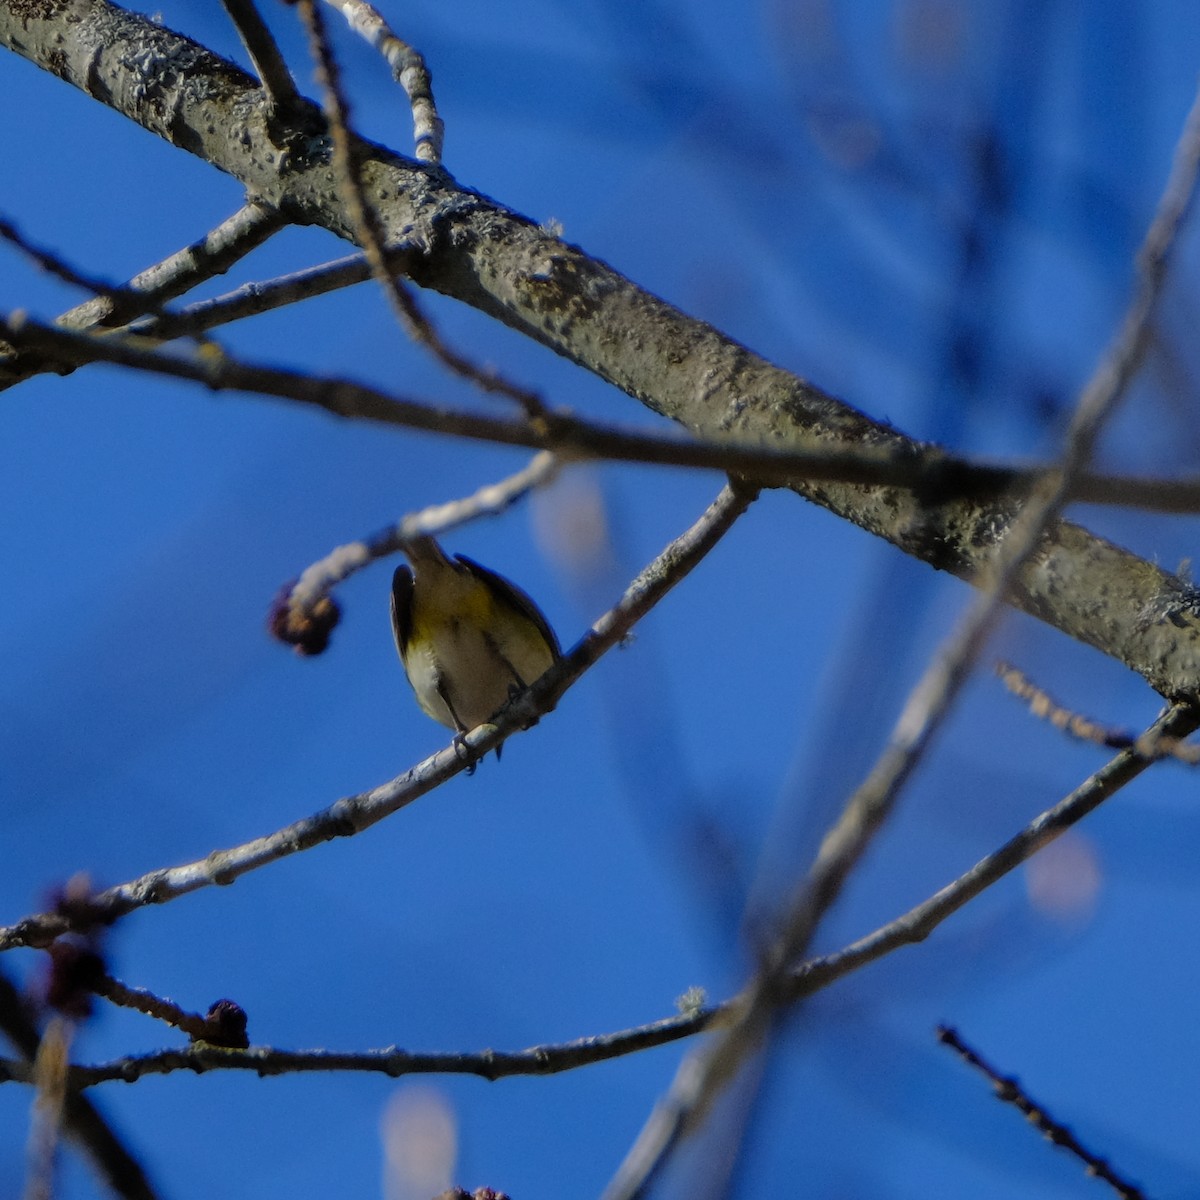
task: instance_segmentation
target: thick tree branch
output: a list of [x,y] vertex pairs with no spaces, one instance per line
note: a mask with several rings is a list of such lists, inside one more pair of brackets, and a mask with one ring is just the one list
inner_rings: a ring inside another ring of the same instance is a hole
[[1150,335],[1150,318],[1165,275],[1167,256],[1193,191],[1200,154],[1200,92],[1177,148],[1173,169],[1139,254],[1139,285],[1114,341],[1082,391],[1068,430],[1058,470],[1048,473],[1014,520],[979,578],[981,591],[954,630],[940,646],[908,698],[883,753],[824,838],[812,868],[797,889],[774,941],[763,948],[759,968],[741,996],[734,1022],[712,1044],[681,1065],[669,1094],[659,1103],[604,1194],[606,1200],[636,1200],[688,1136],[701,1126],[716,1096],[773,1037],[780,1014],[793,999],[788,985],[792,965],[806,950],[818,926],[894,808],[904,786],[933,743],[999,616],[1001,604],[1066,504],[1070,481],[1086,466],[1106,422],[1116,410],[1139,367]]
[[[411,278],[476,307],[552,348],[705,439],[731,436],[774,448],[875,445],[918,457],[936,451],[880,424],[640,289],[605,264],[552,236],[529,220],[455,183],[447,174],[359,139],[364,192],[381,221],[387,244],[418,242],[428,250],[412,264]],[[25,2],[0,5],[0,42],[170,141],[238,178],[254,197],[299,223],[317,224],[350,241],[355,235],[330,164],[330,142],[316,106],[302,106],[286,121],[276,120],[259,87],[242,70],[148,20],[98,0]],[[1195,696],[1200,688],[1200,604],[1191,585],[1074,525],[1056,523],[1017,582],[1014,604],[1128,665],[1169,697]],[[792,489],[939,569],[972,579],[1015,515],[1012,502],[929,498],[904,488],[795,480]]]

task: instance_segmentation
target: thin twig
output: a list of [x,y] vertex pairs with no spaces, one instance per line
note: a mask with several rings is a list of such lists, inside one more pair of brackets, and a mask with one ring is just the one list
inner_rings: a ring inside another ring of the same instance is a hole
[[352,29],[359,34],[385,58],[396,80],[408,96],[413,118],[414,151],[416,159],[433,164],[440,163],[443,149],[444,125],[437,112],[432,92],[432,80],[423,56],[413,47],[395,34],[378,11],[365,0],[326,0],[341,12]]
[[54,1182],[57,1151],[64,1120],[68,1088],[68,1065],[73,1026],[71,1022],[57,1015],[46,1024],[32,1067],[32,1074],[36,1089],[27,1148],[27,1173],[24,1200],[51,1200],[55,1193]]
[[347,217],[374,275],[402,326],[416,342],[427,347],[447,368],[489,393],[506,396],[520,403],[530,423],[536,425],[546,406],[534,391],[517,386],[495,372],[479,366],[447,346],[421,308],[412,290],[388,267],[383,229],[365,191],[356,154],[357,143],[350,133],[349,106],[340,88],[339,71],[326,35],[322,13],[315,0],[295,0],[308,34],[332,141],[333,160]]
[[[126,1057],[110,1063],[72,1068],[72,1088],[180,1070],[252,1069],[263,1074],[323,1070],[369,1071],[390,1074],[446,1072],[472,1074],[494,1079],[515,1075],[557,1073],[647,1049],[716,1028],[734,1012],[734,1001],[612,1033],[512,1052],[483,1051],[472,1054],[414,1054],[393,1048],[361,1052],[287,1051],[258,1046],[242,1054],[200,1046]],[[1040,815],[1005,844],[927,900],[863,938],[834,953],[809,960],[792,973],[789,985],[794,999],[810,996],[902,947],[924,942],[937,926],[1097,808],[1145,770],[1155,759],[1132,748],[1119,754],[1055,806]],[[1179,705],[1167,711],[1137,741],[1148,745],[1186,735],[1200,725],[1200,712]],[[0,1081],[33,1082],[29,1063],[0,1059]]]
[[132,1009],[179,1029],[193,1039],[202,1038],[209,1026],[204,1016],[187,1011],[173,1001],[144,989],[130,986],[110,976],[104,976],[94,987],[95,992],[117,1006]]
[[[99,326],[117,326],[149,312],[162,315],[160,306],[208,279],[221,274],[280,229],[285,223],[279,211],[251,202],[195,242],[133,277],[128,283],[114,291],[102,290],[93,298],[57,317],[56,324],[65,328],[83,329]],[[35,362],[26,356],[17,364],[11,351],[0,344],[0,391],[48,369],[66,373],[77,364],[47,357]]]
[[[509,704],[491,723],[482,725],[386,784],[342,799],[318,813],[261,838],[179,867],[161,869],[98,894],[95,899],[114,919],[145,905],[163,903],[211,885],[228,885],[246,873],[338,837],[353,836],[426,794],[550,711],[568,688],[697,566],[753,501],[756,491],[728,484],[694,525],[665,548],[630,584],[619,603],[598,619],[582,639],[539,680]],[[67,918],[45,912],[0,929],[0,952],[20,946],[45,946],[71,928]]]
[[253,64],[260,81],[274,108],[278,111],[284,112],[297,107],[300,98],[285,60],[269,28],[265,23],[252,0],[221,0]]
[[[20,347],[78,365],[99,361],[200,383],[212,390],[236,390],[318,407],[336,416],[500,444],[552,450],[565,459],[602,459],[735,473],[767,486],[805,479],[888,485],[912,489],[942,501],[968,496],[984,500],[1007,493],[1024,494],[1053,468],[1042,466],[1021,467],[957,459],[932,446],[922,458],[878,446],[828,447],[784,451],[738,442],[698,442],[675,436],[653,435],[585,421],[566,411],[547,411],[536,429],[528,423],[407,398],[347,379],[288,371],[211,352],[184,357],[159,350],[157,326],[149,326],[150,337],[96,336],[47,325],[18,312],[0,318],[0,335]],[[1200,512],[1200,480],[1163,480],[1084,474],[1065,483],[1070,499],[1092,503],[1136,506],[1178,514]],[[344,260],[339,270],[356,273],[352,260]],[[241,298],[251,304],[250,291]]]
[[1176,738],[1160,737],[1149,743],[1144,735],[1136,737],[1127,731],[1107,726],[1062,706],[1016,668],[1002,662],[997,664],[997,673],[1008,690],[1026,702],[1034,716],[1080,740],[1114,749],[1133,747],[1148,757],[1160,759],[1170,758],[1190,766],[1200,765],[1200,744],[1188,743]]
[[[807,960],[791,973],[787,986],[790,1001],[803,1000],[903,947],[923,943],[938,926],[1099,807],[1158,760],[1152,749],[1159,742],[1185,737],[1200,727],[1200,710],[1179,703],[1166,710],[1137,741],[1151,752],[1142,754],[1136,747],[1121,751],[1062,800],[1038,816],[1004,844],[926,900],[862,938],[836,952]],[[720,1028],[735,1012],[740,1001],[736,998],[705,1014],[708,1027]]]
[[129,288],[90,274],[70,265],[61,255],[35,243],[27,237],[10,221],[0,219],[0,238],[12,245],[44,271],[68,285],[87,291],[102,302],[114,306],[122,302],[141,301],[145,298],[129,296]]
[[[734,1013],[735,1001],[616,1032],[514,1052],[485,1051],[461,1054],[420,1054],[391,1049],[358,1052],[288,1051],[259,1046],[241,1054],[201,1045],[126,1057],[109,1063],[71,1068],[70,1085],[80,1088],[115,1080],[133,1081],[147,1074],[162,1074],[177,1070],[251,1069],[263,1074],[334,1070],[379,1072],[391,1075],[440,1072],[473,1074],[492,1079],[518,1075],[558,1073],[672,1042],[719,1026]],[[863,938],[834,953],[809,960],[792,973],[789,985],[794,999],[810,996],[902,947],[924,942],[937,926],[1097,808],[1145,770],[1155,759],[1131,748],[1119,754],[1055,806],[1040,815],[1004,845],[927,900]],[[1185,735],[1200,725],[1200,713],[1178,706],[1169,710],[1137,740],[1148,744]],[[0,1059],[0,1081],[33,1082],[29,1064]]]
[[223,1048],[244,1049],[248,1046],[246,1013],[234,1002],[225,998],[212,1004],[205,1015],[191,1012],[169,999],[145,989],[131,986],[105,974],[93,983],[92,991],[117,1006],[138,1011],[185,1033],[193,1043],[200,1043]]
[[[762,441],[779,446],[803,438],[884,442],[921,452],[921,446],[666,304],[596,260],[476,193],[457,187],[449,177],[360,139],[365,175],[392,237],[446,233],[412,274],[595,372],[665,416],[718,438],[732,429],[762,434]],[[347,224],[323,139],[312,140],[311,113],[275,131],[257,83],[199,45],[103,0],[87,0],[66,23],[54,4],[0,5],[0,42],[159,135],[195,150],[258,194],[271,195],[293,217],[348,236]],[[1200,673],[1200,608],[1195,590],[1086,531],[1064,525],[1056,529],[1048,571],[1027,571],[1017,598],[1026,610],[1125,661],[1137,655],[1163,694],[1185,694]],[[881,495],[877,488],[824,488],[800,482],[793,489],[921,559],[963,575],[972,570],[1008,519],[1007,505],[926,504],[923,497]],[[240,137],[210,136],[214,103],[235,114]],[[279,134],[303,139],[288,171],[281,172],[273,151]],[[1095,585],[1112,567],[1112,587],[1098,603]],[[1163,629],[1164,609],[1186,626],[1179,631]],[[626,333],[637,327],[639,352],[631,354]],[[113,53],[93,53],[106,37],[114,37]]]
[[1134,745],[1136,739],[1130,732],[1105,725],[1063,706],[1050,697],[1048,693],[1030,680],[1023,672],[1007,663],[997,662],[996,672],[1004,686],[1017,697],[1027,703],[1032,714],[1039,719],[1047,721],[1055,728],[1083,741],[1113,749],[1124,749]]
[[288,222],[279,210],[258,202],[248,202],[200,238],[135,275],[126,286],[126,305],[104,306],[93,300],[61,315],[55,323],[61,326],[80,330],[94,326],[117,327],[145,313],[160,313],[160,306],[209,280],[221,275],[283,228]]
[[1150,334],[1150,319],[1165,277],[1167,256],[1193,194],[1200,155],[1200,95],[1198,91],[1177,145],[1170,175],[1139,255],[1137,287],[1119,331],[1081,395],[1068,431],[1059,469],[1049,473],[1011,525],[992,558],[988,578],[979,581],[981,591],[910,694],[883,754],[826,836],[811,871],[791,901],[778,938],[765,950],[761,967],[740,999],[738,1017],[712,1044],[683,1062],[665,1099],[655,1109],[604,1194],[605,1200],[631,1200],[642,1195],[685,1137],[700,1125],[720,1090],[734,1077],[749,1055],[764,1049],[772,1035],[778,1009],[792,1001],[788,981],[794,963],[808,946],[818,924],[891,811],[901,791],[941,727],[1002,610],[1004,599],[1024,564],[1036,553],[1046,529],[1066,504],[1070,479],[1086,466],[1102,426],[1124,394],[1142,359]]
[[[177,311],[146,317],[131,324],[130,332],[136,335],[165,341],[205,333],[212,329],[364,282],[370,278],[370,269],[364,255],[357,253],[330,262],[263,281],[249,282],[230,292],[186,306]],[[412,251],[392,249],[389,253],[389,268],[402,271],[404,261]]]
[[536,487],[545,486],[555,478],[561,465],[550,452],[540,452],[522,470],[498,482],[484,486],[468,497],[422,509],[364,539],[340,546],[305,569],[291,589],[287,599],[288,608],[300,614],[308,613],[338,584],[378,559],[397,553],[406,541],[420,535],[436,535],[485,515],[498,515]]
[[[313,1072],[354,1072],[381,1073],[393,1078],[416,1074],[468,1074],[491,1080],[511,1077],[552,1075],[667,1044],[705,1028],[715,1013],[710,1009],[698,1013],[671,1017],[633,1029],[517,1051],[485,1050],[473,1053],[412,1053],[393,1047],[370,1051],[288,1050],[257,1046],[239,1052],[200,1044],[123,1057],[108,1063],[72,1067],[69,1078],[71,1087],[81,1089],[112,1081],[133,1082],[147,1075],[160,1075],[182,1070],[251,1070],[261,1076]],[[32,1073],[27,1064],[0,1060],[0,1070],[13,1082],[32,1082]]]
[[[111,1126],[90,1101],[72,1089],[67,1095],[64,1119],[66,1132],[114,1194],[127,1200],[156,1200],[156,1195],[141,1165]],[[38,1052],[40,1033],[28,1006],[9,979],[0,973],[0,1030],[21,1057],[20,1064],[8,1063],[9,1069],[15,1067],[25,1073],[26,1082],[33,1082],[32,1062]]]
[[953,1028],[941,1024],[937,1030],[939,1041],[953,1049],[963,1061],[986,1076],[993,1084],[997,1096],[1002,1102],[1013,1105],[1048,1141],[1072,1154],[1084,1163],[1088,1174],[1105,1182],[1124,1200],[1146,1200],[1145,1194],[1136,1186],[1128,1182],[1116,1173],[1105,1159],[1100,1158],[1085,1148],[1069,1128],[1054,1120],[1043,1107],[1035,1103],[1016,1078],[1002,1075],[967,1044]]
[[[1095,810],[1158,760],[1152,746],[1161,740],[1184,737],[1200,726],[1200,710],[1178,704],[1166,710],[1138,740],[1138,746],[1123,750],[1057,804],[1042,813],[1008,841],[922,903],[868,935],[835,953],[810,960],[793,973],[791,984],[793,998],[802,998],[906,945],[921,944],[944,921]],[[1138,749],[1144,743],[1148,752]]]

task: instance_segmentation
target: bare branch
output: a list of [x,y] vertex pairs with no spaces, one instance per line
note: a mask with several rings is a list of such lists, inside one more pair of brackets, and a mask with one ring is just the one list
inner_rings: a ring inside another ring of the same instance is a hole
[[1127,1182],[1112,1169],[1108,1162],[1087,1150],[1067,1127],[1057,1122],[1025,1092],[1016,1078],[1002,1075],[965,1043],[954,1029],[943,1025],[937,1029],[939,1041],[953,1049],[964,1062],[986,1076],[993,1084],[997,1097],[1004,1103],[1012,1104],[1048,1141],[1072,1154],[1085,1164],[1088,1174],[1105,1182],[1124,1200],[1146,1200],[1145,1194],[1137,1187]]
[[277,111],[286,112],[297,107],[300,98],[289,70],[274,38],[258,11],[253,0],[221,0],[233,23],[272,104]]
[[[97,360],[202,383],[213,390],[235,389],[315,405],[335,415],[503,444],[553,450],[565,459],[606,458],[674,466],[711,468],[769,482],[807,473],[818,479],[922,479],[931,491],[976,477],[970,471],[944,470],[945,456],[934,448],[925,462],[886,446],[822,447],[786,452],[728,441],[705,445],[676,438],[650,436],[583,421],[564,411],[545,412],[536,424],[447,408],[430,402],[410,400],[350,380],[317,376],[250,363],[210,351],[190,357],[164,354],[144,339],[112,335],[101,338],[62,330],[14,313],[0,327],[14,344],[49,353],[79,365]],[[983,488],[1015,478],[1010,468],[994,473],[984,466],[977,477]],[[1028,483],[1032,476],[1016,473],[1015,477]]]
[[[68,1092],[64,1117],[66,1131],[99,1175],[115,1194],[128,1200],[155,1200],[156,1194],[149,1182],[141,1165],[95,1106],[73,1089]],[[7,1062],[9,1075],[15,1070],[29,1083],[33,1080],[32,1063],[38,1051],[40,1033],[31,1013],[15,987],[5,975],[0,974],[0,1030],[21,1056],[22,1063]]]
[[[84,329],[99,326],[117,326],[146,313],[160,314],[161,305],[206,280],[222,273],[284,226],[279,212],[256,204],[247,204],[201,239],[142,272],[121,288],[90,287],[98,296],[62,314],[55,323],[66,328]],[[11,348],[0,342],[0,391],[46,370],[67,371],[71,365],[53,361],[32,361],[27,354],[17,363]]]
[[[1134,748],[1123,750],[1055,806],[1039,815],[1014,837],[927,900],[872,933],[837,952],[809,960],[792,972],[786,986],[792,1001],[803,999],[902,947],[923,942],[945,920],[1097,808],[1159,759],[1153,748],[1161,741],[1169,742],[1186,736],[1200,727],[1200,708],[1177,705],[1170,707],[1137,741],[1147,752]],[[707,1026],[720,1028],[740,1011],[743,1002],[740,996],[705,1014]]]
[[125,289],[106,280],[85,273],[69,264],[59,255],[45,247],[37,245],[20,232],[12,222],[0,218],[0,238],[12,245],[44,271],[63,282],[86,291],[110,303],[116,303],[122,298]]
[[286,222],[279,211],[256,202],[249,202],[201,238],[134,276],[127,284],[129,306],[104,306],[91,302],[63,314],[56,323],[68,328],[83,329],[99,325],[114,327],[122,325],[143,314],[155,312],[160,306],[205,282],[221,275],[283,228]]
[[900,917],[836,953],[807,961],[793,975],[791,983],[796,998],[806,996],[902,946],[923,942],[939,924],[1096,809],[1159,759],[1153,748],[1159,742],[1185,737],[1200,727],[1200,709],[1177,704],[1166,710],[1132,747],[1119,753],[1056,805],[1042,813],[996,851],[984,857],[960,877]]
[[[244,874],[337,837],[353,836],[418,799],[548,713],[571,685],[698,565],[752,502],[757,493],[729,484],[691,528],[671,543],[632,582],[617,605],[599,618],[579,642],[538,681],[516,698],[491,723],[483,725],[384,785],[340,800],[315,815],[299,820],[272,834],[182,866],[161,869],[97,894],[93,901],[114,919],[145,905],[163,903],[208,886],[231,884]],[[45,946],[70,929],[70,921],[62,915],[44,912],[0,929],[0,952],[21,946]]]
[[[774,449],[873,446],[920,458],[931,449],[864,415],[644,291],[607,266],[518,215],[456,184],[447,175],[363,140],[355,140],[370,206],[383,224],[384,244],[410,243],[416,230],[424,251],[409,273],[414,282],[460,299],[584,366],[703,439],[733,438]],[[101,0],[74,0],[71,23],[61,22],[57,8],[0,6],[0,42],[117,109],[141,125],[236,177],[261,201],[353,241],[354,233],[329,164],[330,146],[319,111],[305,104],[284,129],[274,120],[254,79],[191,41]],[[1012,599],[1024,610],[1127,664],[1167,697],[1193,696],[1200,687],[1200,601],[1193,586],[1067,522],[1059,522],[1022,574]],[[918,493],[885,485],[821,482],[797,476],[787,486],[939,569],[973,580],[1014,516],[1012,502]]]
[[1104,725],[1062,706],[1016,668],[1004,663],[997,663],[997,672],[1006,688],[1028,704],[1033,715],[1080,740],[1115,749],[1133,747],[1150,758],[1171,758],[1188,765],[1200,765],[1200,745],[1186,743],[1177,738],[1160,737],[1148,742],[1146,735],[1136,739],[1130,732]]
[[[341,1070],[393,1074],[445,1072],[475,1074],[491,1079],[517,1075],[557,1073],[667,1043],[717,1027],[736,1012],[735,1001],[617,1032],[514,1052],[483,1051],[472,1054],[421,1054],[389,1049],[363,1052],[285,1051],[258,1046],[242,1054],[203,1045],[127,1057],[105,1065],[72,1067],[70,1081],[73,1088],[179,1070],[250,1069],[264,1074],[294,1071]],[[1156,756],[1132,748],[1122,751],[1059,803],[1036,818],[1009,841],[924,902],[865,937],[832,954],[808,960],[793,972],[788,985],[794,999],[810,996],[900,948],[924,942],[941,923],[1109,799],[1151,765]],[[1185,736],[1200,725],[1200,712],[1177,705],[1163,714],[1137,741],[1148,746]],[[0,1059],[0,1081],[32,1082],[29,1065]]]
[[658,1104],[605,1193],[605,1200],[631,1200],[641,1196],[683,1139],[699,1127],[719,1092],[733,1079],[744,1063],[770,1041],[778,1010],[795,1001],[788,983],[794,962],[805,952],[820,921],[840,893],[846,879],[892,811],[902,789],[940,729],[1002,611],[1003,602],[1066,503],[1070,479],[1085,468],[1102,427],[1122,398],[1139,366],[1150,335],[1151,316],[1164,279],[1167,257],[1194,189],[1200,156],[1200,89],[1178,141],[1169,179],[1139,254],[1138,286],[1116,337],[1081,394],[1067,434],[1060,469],[1050,473],[1016,517],[977,581],[981,591],[954,632],[946,639],[910,695],[883,752],[822,843],[815,864],[793,898],[776,940],[766,949],[759,970],[738,1001],[735,1019],[712,1046],[683,1063],[666,1098]]
[[382,288],[400,324],[418,344],[424,345],[451,371],[477,385],[482,391],[503,395],[518,402],[532,421],[544,412],[544,403],[535,392],[516,386],[495,372],[483,369],[445,344],[405,282],[389,269],[386,252],[387,238],[383,224],[368,198],[362,180],[363,159],[361,143],[351,134],[348,104],[341,90],[338,67],[329,44],[317,0],[294,0],[305,24],[324,97],[324,108],[331,133],[334,164],[341,187],[341,198],[357,241],[363,250],[374,277]]
[[407,94],[412,112],[415,154],[418,160],[434,164],[442,160],[444,126],[437,112],[432,92],[432,80],[422,55],[392,31],[378,10],[363,0],[326,0],[334,7],[340,10],[351,28],[358,33],[384,57],[391,69],[394,77]]
[[[71,1087],[81,1089],[112,1081],[133,1082],[145,1076],[166,1074],[181,1070],[250,1070],[261,1076],[314,1072],[354,1072],[381,1073],[393,1078],[416,1074],[469,1074],[492,1080],[511,1077],[552,1075],[664,1045],[704,1029],[715,1015],[710,1009],[693,1015],[671,1017],[629,1030],[511,1052],[487,1050],[471,1053],[412,1053],[392,1047],[375,1051],[343,1052],[324,1050],[289,1051],[267,1047],[252,1047],[241,1052],[200,1044],[127,1057],[94,1066],[72,1066],[68,1080]],[[13,1082],[32,1082],[32,1071],[26,1064],[0,1061],[0,1072]]]
[[[243,1054],[203,1045],[123,1058],[110,1064],[72,1067],[71,1087],[81,1088],[112,1080],[134,1081],[142,1076],[179,1070],[250,1069],[264,1074],[294,1071],[341,1070],[393,1074],[446,1072],[476,1074],[492,1079],[515,1075],[556,1073],[663,1044],[718,1027],[736,1012],[736,1000],[614,1033],[583,1038],[570,1043],[540,1046],[517,1052],[484,1051],[471,1054],[414,1054],[393,1049],[360,1052],[286,1051],[257,1046]],[[1009,841],[924,902],[865,937],[832,954],[808,960],[793,972],[788,986],[794,999],[807,997],[900,948],[923,942],[941,923],[1116,794],[1155,761],[1155,753],[1125,749],[1050,810],[1045,811]],[[1167,711],[1136,741],[1148,747],[1182,737],[1200,726],[1200,711],[1177,706]],[[0,1081],[33,1082],[30,1066],[13,1060],[0,1060]],[[3,979],[0,975],[0,1018],[4,1012]]]
[[222,999],[211,1005],[205,1015],[191,1012],[169,999],[142,988],[132,987],[108,975],[104,975],[94,983],[94,992],[116,1006],[138,1011],[185,1033],[192,1042],[230,1049],[244,1049],[250,1044],[246,1035],[246,1016],[242,1009],[232,1001]]
[[110,976],[104,976],[97,984],[95,991],[115,1005],[135,1010],[181,1030],[193,1038],[202,1038],[206,1027],[205,1018],[199,1014],[191,1013],[164,997],[160,997],[144,989],[131,987]]
[[[217,327],[363,282],[370,278],[370,269],[363,254],[355,254],[331,262],[264,281],[245,284],[229,293],[189,305],[178,311],[146,317],[133,323],[129,330],[136,335],[164,341],[204,333]],[[389,267],[395,269],[408,252],[393,250],[388,255]]]
[[1000,662],[996,664],[996,671],[1007,690],[1027,703],[1032,714],[1039,719],[1047,720],[1052,726],[1080,740],[1113,749],[1125,749],[1135,744],[1135,737],[1127,731],[1114,729],[1064,707],[1056,702],[1041,688],[1035,684],[1020,670],[1006,663]]
[[556,477],[560,464],[551,453],[541,452],[522,470],[497,483],[485,485],[469,497],[421,509],[365,539],[340,546],[304,570],[283,601],[288,613],[278,616],[285,628],[292,618],[303,621],[337,584],[379,559],[397,553],[405,542],[419,535],[436,535],[484,515],[496,515],[505,510],[534,488],[548,484]]
[[[15,312],[0,327],[12,342],[77,365],[100,361],[199,382],[214,390],[234,389],[314,405],[338,416],[504,444],[554,450],[567,460],[595,458],[731,472],[768,485],[798,478],[911,488],[942,504],[964,496],[980,502],[1007,493],[1024,494],[1053,467],[1022,467],[956,458],[930,445],[919,456],[887,446],[820,446],[782,450],[731,440],[704,444],[584,422],[565,411],[548,411],[539,426],[478,413],[450,410],[431,401],[409,400],[351,380],[283,370],[210,353],[184,358],[158,352],[158,319],[144,326],[148,336],[92,338],[40,323]],[[1085,473],[1067,484],[1070,498],[1092,503],[1139,506],[1178,514],[1200,511],[1200,480],[1161,480]],[[329,277],[333,287],[360,281],[358,261],[349,257],[334,265]],[[306,291],[325,268],[275,280],[282,293]],[[1188,612],[1194,601],[1182,582],[1159,572],[1175,593],[1175,606]],[[232,305],[253,308],[266,285],[251,285],[233,294]],[[1184,620],[1164,595],[1156,602],[1171,623]],[[174,314],[165,314],[163,336],[172,336]],[[1107,547],[1125,560],[1149,566],[1115,547]],[[1119,659],[1120,648],[1109,646],[1104,651]]]

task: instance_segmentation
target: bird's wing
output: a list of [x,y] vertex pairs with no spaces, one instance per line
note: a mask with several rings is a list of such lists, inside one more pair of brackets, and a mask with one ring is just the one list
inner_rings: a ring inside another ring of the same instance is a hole
[[537,628],[552,651],[553,656],[556,660],[561,657],[561,650],[557,636],[545,617],[531,597],[521,589],[502,576],[461,554],[456,554],[455,559],[470,572],[488,582],[495,590],[501,594]]
[[393,575],[391,601],[391,622],[397,649],[402,661],[406,658],[406,650],[412,634],[412,606],[414,586],[413,574],[407,566],[402,565],[397,567]]

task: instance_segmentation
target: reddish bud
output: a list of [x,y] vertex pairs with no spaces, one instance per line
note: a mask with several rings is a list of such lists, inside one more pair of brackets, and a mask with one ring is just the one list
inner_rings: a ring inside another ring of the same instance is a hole
[[210,1044],[235,1049],[246,1049],[249,1045],[247,1030],[247,1014],[234,1000],[222,999],[214,1003],[209,1009],[205,1016],[206,1027],[202,1037],[193,1037],[193,1041],[201,1040]]
[[322,596],[308,609],[302,609],[291,601],[295,580],[284,585],[274,599],[268,611],[267,627],[272,636],[293,648],[302,656],[314,656],[323,652],[328,646],[332,632],[341,618],[339,606],[330,596]]
[[118,915],[111,902],[101,900],[86,873],[78,873],[60,887],[52,890],[47,899],[47,907],[70,925],[71,929],[89,937],[94,936],[114,921]]
[[45,981],[44,996],[46,1004],[67,1016],[80,1020],[90,1016],[92,1011],[92,998],[97,987],[106,975],[106,966],[100,954],[86,942],[68,937],[56,939],[48,948],[50,968]]

